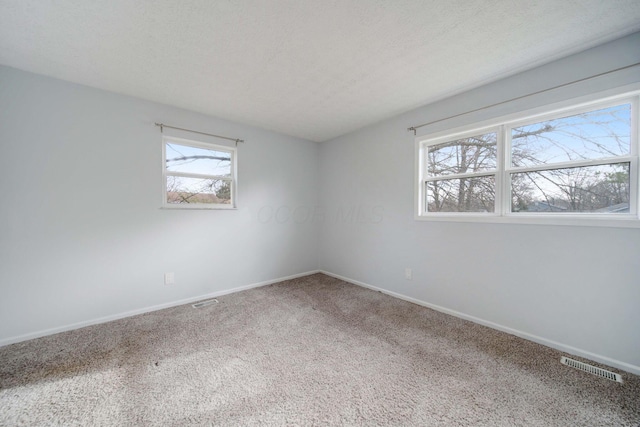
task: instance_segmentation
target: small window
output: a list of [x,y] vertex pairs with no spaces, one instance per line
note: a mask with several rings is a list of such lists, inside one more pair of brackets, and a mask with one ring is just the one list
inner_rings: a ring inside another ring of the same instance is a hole
[[236,150],[233,148],[169,137],[163,137],[163,190],[164,194],[163,203],[165,207],[229,209],[235,207],[235,188]]
[[614,219],[638,220],[638,93],[615,99],[539,114],[531,118],[506,120],[484,128],[417,139],[418,167],[417,208],[419,218],[472,218],[479,220],[497,218],[502,222],[565,223]]

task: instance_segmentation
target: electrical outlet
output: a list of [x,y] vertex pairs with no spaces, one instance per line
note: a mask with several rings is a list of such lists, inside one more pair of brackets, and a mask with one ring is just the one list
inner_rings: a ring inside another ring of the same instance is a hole
[[408,280],[412,280],[412,269],[410,268],[405,268],[405,279]]
[[164,274],[164,281],[165,285],[174,285],[175,283],[175,276],[173,272],[169,272]]

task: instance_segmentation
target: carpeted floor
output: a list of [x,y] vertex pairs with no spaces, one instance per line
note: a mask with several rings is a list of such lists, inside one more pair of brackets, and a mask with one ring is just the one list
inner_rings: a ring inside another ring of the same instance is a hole
[[222,425],[226,426],[287,425],[494,426],[637,426],[640,421],[640,378],[623,372],[624,385],[602,379],[559,364],[561,352],[319,274],[218,298],[220,303],[200,309],[182,306],[0,348],[0,426],[26,425],[147,426]]

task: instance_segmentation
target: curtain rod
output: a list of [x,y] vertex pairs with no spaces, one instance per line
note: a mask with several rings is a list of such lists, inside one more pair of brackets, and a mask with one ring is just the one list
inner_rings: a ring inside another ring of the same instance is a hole
[[168,125],[161,123],[155,123],[155,125],[160,127],[161,133],[163,132],[163,128],[168,128],[185,131],[198,134],[210,136],[227,140],[233,141],[236,143],[236,147],[238,143],[244,143],[245,141],[241,139],[227,137],[198,131]]
[[543,93],[560,88],[581,82],[602,76],[615,72],[634,67],[640,65],[640,61],[636,63],[614,69],[591,76],[583,78],[538,91],[499,102],[475,109],[462,113],[443,118],[425,123],[407,128],[407,131],[413,131],[416,136],[416,130],[422,127],[426,126],[461,116],[483,110],[531,96]]

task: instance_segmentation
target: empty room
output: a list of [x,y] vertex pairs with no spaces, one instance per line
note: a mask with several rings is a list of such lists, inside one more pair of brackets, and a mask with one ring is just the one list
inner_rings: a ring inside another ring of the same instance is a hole
[[0,0],[0,426],[310,426],[639,426],[640,417],[640,4],[637,0],[263,0]]

